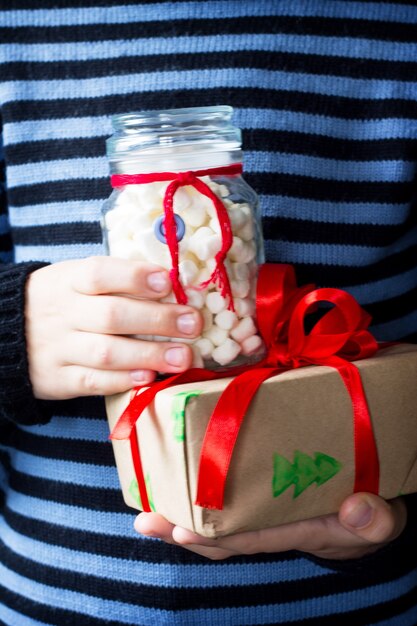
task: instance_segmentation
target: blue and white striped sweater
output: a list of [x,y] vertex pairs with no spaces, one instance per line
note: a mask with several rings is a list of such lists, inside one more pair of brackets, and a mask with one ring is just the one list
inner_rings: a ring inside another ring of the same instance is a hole
[[[111,133],[110,115],[131,110],[230,103],[235,109],[235,123],[243,129],[246,180],[260,193],[268,260],[295,263],[299,281],[346,288],[373,314],[375,334],[382,339],[416,339],[417,231],[415,213],[415,169],[417,157],[417,7],[410,3],[298,0],[284,1],[126,2],[122,4],[98,0],[86,7],[76,0],[59,3],[3,0],[0,16],[0,110],[4,148],[4,212],[0,217],[0,249],[4,262],[50,262],[104,253],[99,224],[101,205],[110,191],[104,141]],[[51,403],[52,420],[46,425],[4,426],[0,440],[0,621],[15,626],[82,624],[88,626],[131,624],[232,625],[301,624],[311,626],[370,624],[408,626],[417,623],[415,535],[411,530],[391,549],[368,560],[350,564],[316,562],[294,553],[237,558],[218,563],[134,534],[132,514],[122,502],[101,399],[90,399]],[[13,386],[13,367],[7,369],[8,347],[0,314],[1,384]],[[0,278],[5,278],[12,266],[6,264]]]

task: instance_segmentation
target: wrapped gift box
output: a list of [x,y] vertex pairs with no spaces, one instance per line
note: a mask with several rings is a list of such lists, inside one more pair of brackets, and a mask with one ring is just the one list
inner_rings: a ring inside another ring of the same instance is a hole
[[[159,392],[152,403],[142,414],[136,425],[150,507],[172,522],[205,536],[213,537],[269,527],[335,512],[345,498],[353,492],[355,472],[352,403],[338,371],[326,366],[307,366],[280,374],[265,381],[256,394],[245,416],[233,454],[226,482],[223,510],[206,509],[194,504],[201,447],[209,419],[219,398],[230,379],[182,384]],[[374,356],[355,363],[360,372],[370,410],[380,466],[380,495],[387,499],[417,491],[417,345],[401,344],[382,349]],[[114,451],[124,498],[127,506],[142,509],[128,440],[113,440]],[[111,430],[130,401],[130,392],[105,399]]]

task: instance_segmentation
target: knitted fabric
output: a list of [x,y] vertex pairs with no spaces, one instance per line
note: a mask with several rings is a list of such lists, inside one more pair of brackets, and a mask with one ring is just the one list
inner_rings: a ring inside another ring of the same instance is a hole
[[295,0],[291,2],[215,0],[211,1],[109,2],[3,0],[0,12],[0,114],[3,131],[4,171],[1,181],[0,258],[4,263],[0,276],[0,404],[0,621],[8,626],[98,626],[145,625],[218,626],[241,625],[342,626],[411,626],[417,623],[417,542],[415,508],[410,505],[410,524],[399,540],[372,556],[349,562],[327,562],[294,552],[255,555],[214,562],[171,545],[138,536],[133,529],[134,513],[123,504],[101,397],[42,403],[33,399],[24,351],[24,286],[27,273],[47,263],[104,253],[100,225],[101,205],[111,192],[104,140],[111,134],[110,115],[137,110],[228,104],[235,108],[234,123],[243,130],[245,178],[260,196],[267,261],[296,264],[298,282],[345,288],[373,315],[373,332],[381,340],[416,340],[417,244],[415,201],[415,167],[417,151],[417,9],[414,3]]

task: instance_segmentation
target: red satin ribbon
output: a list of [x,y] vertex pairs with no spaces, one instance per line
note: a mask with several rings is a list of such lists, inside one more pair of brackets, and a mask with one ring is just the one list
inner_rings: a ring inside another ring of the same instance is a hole
[[[111,433],[111,439],[130,439],[143,510],[150,511],[141,464],[135,425],[142,412],[152,401],[158,391],[177,384],[235,376],[222,393],[210,419],[201,449],[196,504],[206,508],[223,509],[225,483],[234,447],[243,418],[258,388],[267,378],[291,369],[313,364],[334,367],[339,373],[352,400],[355,459],[355,474],[354,491],[365,491],[377,494],[379,489],[379,461],[368,407],[359,372],[351,361],[370,357],[378,350],[377,343],[367,329],[371,318],[348,293],[337,289],[314,289],[313,284],[297,288],[293,266],[267,264],[260,267],[257,291],[257,323],[267,349],[266,357],[258,364],[233,368],[218,373],[203,369],[193,369],[154,383],[142,391],[138,389]],[[333,303],[334,307],[326,312],[306,336],[304,328],[305,316],[321,302]]]
[[224,204],[205,182],[198,178],[206,175],[215,176],[235,176],[242,173],[242,163],[238,163],[227,166],[183,172],[164,172],[128,175],[121,174],[111,176],[111,187],[120,187],[130,184],[145,184],[155,182],[171,181],[166,190],[163,201],[165,235],[171,258],[172,266],[170,273],[172,287],[178,303],[186,304],[188,300],[186,293],[180,281],[179,268],[179,254],[173,205],[175,193],[181,186],[191,186],[212,201],[215,208],[221,231],[222,240],[221,247],[215,256],[216,265],[209,279],[199,285],[197,289],[203,289],[211,283],[218,283],[221,295],[228,301],[228,308],[234,312],[233,299],[229,279],[224,263],[227,253],[233,242],[233,236],[228,212]]

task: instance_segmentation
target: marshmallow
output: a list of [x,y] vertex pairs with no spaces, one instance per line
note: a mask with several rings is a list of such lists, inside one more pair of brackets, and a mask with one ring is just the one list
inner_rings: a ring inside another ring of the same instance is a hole
[[202,338],[195,340],[195,344],[204,360],[210,358],[214,348],[214,344],[206,337],[200,337]]
[[[193,367],[203,367],[205,360],[213,366],[213,362],[223,366],[231,363],[241,354],[243,361],[260,350],[262,343],[253,320],[255,313],[255,296],[257,271],[256,252],[257,236],[251,207],[245,202],[238,201],[239,188],[218,182],[205,175],[202,179],[222,201],[228,211],[233,237],[233,242],[224,262],[232,292],[235,311],[228,310],[228,298],[221,295],[218,281],[210,282],[204,290],[197,287],[209,280],[216,268],[216,256],[222,245],[222,235],[216,208],[210,198],[199,192],[191,185],[178,188],[173,197],[173,210],[184,221],[185,229],[182,239],[178,243],[179,276],[186,293],[188,304],[200,310],[203,320],[202,335],[198,338],[174,338],[159,336],[143,336],[143,340],[166,341],[178,341],[190,344],[193,350]],[[111,255],[155,264],[170,270],[172,266],[171,255],[167,244],[157,238],[155,232],[155,220],[164,215],[163,200],[169,182],[156,182],[142,185],[130,185],[114,190],[103,208],[102,226],[106,231],[108,248]],[[160,300],[165,303],[176,303],[176,296],[172,292]]]
[[160,187],[160,183],[148,183],[150,184],[127,185],[123,190],[123,194],[125,194],[130,201],[134,202],[139,206],[141,210],[148,214],[157,211],[161,211],[162,207],[162,199],[158,192]]
[[198,259],[205,261],[215,256],[215,255],[221,247],[221,239],[219,235],[214,233],[214,231],[208,227],[204,226],[197,229],[190,237],[188,241],[188,249],[195,254]]
[[242,353],[247,356],[252,355],[262,348],[263,342],[259,335],[252,335],[241,342]]
[[245,262],[246,258],[245,251],[245,245],[243,241],[238,237],[234,236],[232,245],[228,252],[228,256],[231,261],[238,262]]
[[194,200],[191,205],[187,209],[183,211],[181,215],[187,225],[189,225],[195,228],[201,227],[207,220],[208,216],[206,212],[205,207],[200,205],[197,200]]
[[203,267],[199,272],[197,277],[196,280],[196,284],[199,285],[202,283],[204,283],[210,279],[211,275],[211,273],[207,267]]
[[232,279],[231,284],[232,295],[237,297],[240,298],[245,298],[248,296],[250,289],[250,282],[247,280],[239,280],[233,281]]
[[205,301],[205,297],[203,292],[192,289],[188,289],[186,293],[187,297],[187,304],[193,307],[198,309],[202,309],[204,307]]
[[256,245],[254,241],[252,240],[253,241],[244,242],[244,247],[242,255],[240,259],[235,259],[246,263],[250,263],[256,256]]
[[192,199],[188,191],[189,187],[179,187],[176,192],[173,199],[173,208],[175,213],[180,213],[190,207],[192,203]]
[[251,317],[245,317],[232,329],[230,334],[233,339],[240,343],[252,335],[256,334],[257,330],[253,320]]
[[126,239],[125,241],[121,240],[114,242],[109,241],[110,254],[115,257],[128,260],[147,261],[147,258],[138,247],[132,240]]
[[239,354],[241,350],[240,345],[232,339],[228,338],[223,343],[213,350],[212,354],[212,358],[218,363],[223,366],[228,364],[232,362]]
[[201,354],[197,345],[196,344],[192,346],[193,357],[192,362],[192,367],[195,368],[203,368],[204,366],[204,358],[202,354]]
[[235,279],[240,280],[248,280],[249,278],[249,268],[247,264],[245,263],[232,263],[231,265],[232,269],[232,273]]
[[214,319],[215,324],[220,328],[227,330],[231,330],[238,322],[236,313],[226,309],[217,314]]
[[232,231],[235,232],[240,230],[244,226],[245,226],[249,219],[247,215],[241,209],[239,205],[233,204],[228,212],[229,218],[231,223]]
[[229,196],[229,191],[226,185],[222,184],[219,184],[217,194],[221,196],[220,197],[224,199],[225,198]]
[[203,308],[201,312],[202,313],[203,321],[203,331],[206,332],[212,327],[213,323],[213,315],[211,311],[207,308]]
[[215,217],[214,217],[210,219],[209,223],[209,227],[217,234],[221,234],[221,227],[219,222],[217,218]]
[[248,317],[253,317],[255,313],[255,304],[254,299],[250,297],[246,298],[239,298],[235,297],[234,300],[234,306],[236,313],[239,318]]
[[214,291],[208,293],[206,297],[206,305],[209,311],[216,314],[225,309],[226,309],[227,305],[226,299],[218,292]]
[[215,256],[221,248],[221,238],[217,233],[205,239],[201,238],[201,240],[197,248],[197,249],[192,250],[200,260],[205,261]]
[[179,263],[179,270],[181,283],[185,286],[183,287],[189,286],[195,284],[196,279],[199,272],[197,265],[191,260],[185,259]]
[[253,240],[254,236],[254,225],[252,221],[251,220],[247,220],[243,227],[238,230],[237,234],[241,239],[245,241],[249,241]]
[[225,342],[228,337],[228,334],[227,330],[220,328],[214,324],[208,331],[203,333],[203,337],[207,338],[216,346],[218,346]]
[[171,266],[171,258],[168,246],[157,239],[151,232],[145,233],[138,232],[133,236],[133,240],[136,244],[142,255],[149,262],[157,264],[168,270]]

